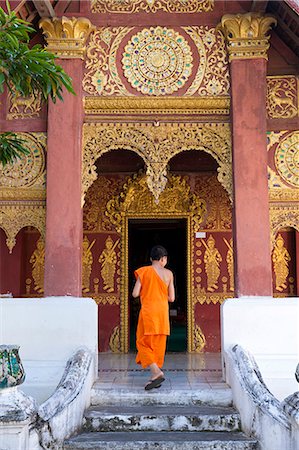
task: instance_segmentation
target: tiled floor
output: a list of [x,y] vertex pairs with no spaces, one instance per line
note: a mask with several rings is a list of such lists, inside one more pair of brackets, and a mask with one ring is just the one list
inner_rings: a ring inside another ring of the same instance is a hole
[[[181,390],[191,390],[204,388],[213,389],[223,389],[226,385],[222,378],[221,361],[221,357],[220,353],[200,354],[166,353],[165,363],[163,369],[166,379],[163,385],[169,389]],[[144,370],[135,363],[135,354],[120,355],[108,353],[99,353],[99,377],[96,386],[107,389],[111,388],[128,389],[139,388],[145,384],[150,376],[149,370]]]

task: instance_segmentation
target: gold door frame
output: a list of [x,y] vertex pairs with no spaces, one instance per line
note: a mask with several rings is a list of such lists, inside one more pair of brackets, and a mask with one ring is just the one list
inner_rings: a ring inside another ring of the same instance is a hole
[[120,338],[121,352],[128,353],[129,335],[129,294],[129,284],[128,243],[129,243],[128,228],[129,220],[136,219],[175,219],[186,219],[187,259],[186,263],[187,265],[187,351],[191,353],[193,346],[193,335],[192,330],[194,330],[194,312],[192,304],[193,295],[192,294],[192,277],[193,266],[191,260],[191,255],[193,250],[192,221],[192,214],[175,214],[162,212],[154,215],[140,214],[127,215],[123,218],[121,232],[121,266],[123,274],[121,282],[121,293],[120,303],[121,307],[120,312]]

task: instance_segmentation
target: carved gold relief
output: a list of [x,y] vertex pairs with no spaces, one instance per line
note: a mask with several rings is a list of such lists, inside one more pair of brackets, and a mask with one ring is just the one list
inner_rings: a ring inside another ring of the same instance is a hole
[[117,326],[114,328],[109,341],[109,347],[111,351],[115,353],[119,353],[121,351],[120,334],[120,328],[121,327]]
[[8,120],[19,119],[26,119],[40,116],[39,115],[42,107],[41,93],[34,91],[30,96],[26,97],[21,96],[19,93],[15,92],[13,93],[9,92],[8,97],[8,105],[9,103],[7,117]]
[[103,154],[112,150],[121,148],[134,151],[144,160],[148,176],[148,185],[156,201],[158,201],[161,191],[161,180],[164,185],[167,174],[167,165],[172,157],[183,151],[192,150],[202,150],[212,155],[219,164],[218,173],[218,179],[231,196],[232,189],[230,132],[228,124],[165,124],[155,127],[150,124],[97,124],[84,124],[83,175],[83,196],[97,176],[95,161]]
[[117,257],[115,249],[119,242],[119,239],[114,242],[109,235],[105,242],[105,248],[102,252],[99,258],[99,262],[101,265],[101,274],[103,281],[103,289],[110,293],[114,292],[114,280],[116,269]]
[[270,214],[271,232],[271,236],[272,248],[275,244],[275,236],[278,234],[279,230],[284,228],[289,227],[293,228],[299,232],[299,203],[295,203],[291,204],[270,204]]
[[44,281],[45,259],[45,246],[43,238],[39,238],[37,242],[36,247],[30,258],[30,262],[32,265],[32,277],[34,281],[34,290],[41,295],[44,291]]
[[14,204],[0,204],[0,226],[5,232],[7,237],[6,242],[11,254],[16,242],[16,237],[19,231],[23,228],[29,226],[35,227],[41,234],[43,238],[45,234],[45,207],[42,205],[34,205],[26,204],[24,205],[14,202]]
[[86,48],[85,44],[90,32],[94,30],[95,28],[87,18],[71,18],[63,17],[59,18],[55,17],[53,18],[44,18],[39,21],[39,26],[42,30],[47,42],[47,50],[62,58],[79,58],[83,59]]
[[214,7],[214,0],[138,0],[92,0],[92,4],[91,11],[94,13],[127,13],[127,14],[140,12],[155,13],[158,11],[164,11],[170,13],[193,13],[205,11],[212,11]]
[[193,65],[192,63],[193,59],[190,47],[182,35],[172,29],[164,27],[152,27],[148,29],[146,28],[131,37],[124,50],[122,64],[124,74],[133,88],[147,95],[169,95],[183,87],[191,74]]
[[299,131],[295,131],[279,142],[275,152],[275,164],[278,172],[282,179],[296,188],[299,188]]
[[295,76],[272,77],[268,76],[267,79],[267,113],[269,118],[287,118],[285,119],[296,117],[298,114],[298,93],[297,80]]
[[206,339],[199,325],[196,324],[194,328],[194,344],[193,351],[197,352],[195,353],[199,353],[203,352],[204,348],[206,344]]
[[29,155],[25,155],[20,159],[16,160],[13,164],[7,164],[4,168],[0,163],[0,200],[11,200],[9,199],[19,200],[23,199],[26,200],[41,199],[45,198],[45,193],[46,171],[45,164],[46,142],[46,133],[17,133],[18,137],[24,140],[25,144],[29,151]]
[[84,237],[82,245],[82,293],[86,293],[90,291],[90,279],[92,268],[93,260],[93,256],[91,250],[96,240],[95,239],[90,243],[86,235]]
[[[113,27],[101,28],[92,34],[87,48],[86,69],[83,81],[83,88],[89,95],[114,96],[128,97],[134,94],[125,86],[125,77],[129,80],[133,88],[147,95],[168,95],[183,87],[189,77],[193,77],[193,81],[185,94],[187,96],[198,95],[202,97],[210,97],[229,96],[229,75],[227,58],[223,36],[212,28],[201,26],[199,27],[182,27],[181,30],[189,36],[189,40],[195,44],[196,50],[192,55],[191,48],[185,37],[172,29],[160,27],[145,29],[136,34],[134,38],[127,39],[126,36],[132,31],[134,27]],[[138,54],[133,52],[133,47],[141,45],[139,37],[147,34],[146,40],[153,40],[150,47],[142,42],[142,49]],[[162,33],[165,40],[163,47],[159,48],[154,36],[158,31]],[[197,64],[196,73],[191,74],[192,58]],[[119,50],[125,42],[127,51],[119,55]],[[123,68],[120,68],[117,62],[122,57]],[[171,67],[175,60],[177,64],[175,73]],[[172,42],[174,38],[179,41],[174,48]],[[144,53],[144,57],[140,59],[140,53]],[[169,52],[173,53],[170,59]]]
[[215,246],[215,240],[211,234],[207,240],[207,244],[202,238],[202,241],[206,249],[204,255],[204,259],[205,269],[207,276],[207,289],[210,293],[218,289],[218,281],[220,274],[220,263],[222,260],[220,253]]
[[290,255],[284,245],[284,238],[279,233],[275,241],[275,245],[273,250],[272,257],[273,264],[275,276],[275,287],[277,291],[283,291],[287,286],[287,280],[289,273],[289,263],[291,259]]
[[223,16],[220,23],[217,28],[222,32],[226,39],[227,47],[230,61],[234,59],[263,58],[268,60],[267,52],[270,46],[269,42],[271,26],[276,25],[277,21],[274,17],[267,15],[263,16],[259,13],[251,12],[243,15],[239,14],[235,15],[228,14]]

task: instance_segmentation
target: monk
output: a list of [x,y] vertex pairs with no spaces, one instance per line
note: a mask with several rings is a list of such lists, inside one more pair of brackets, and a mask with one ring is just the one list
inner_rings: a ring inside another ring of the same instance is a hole
[[137,352],[136,363],[145,368],[149,367],[151,372],[150,382],[146,384],[145,390],[150,390],[161,386],[161,384],[165,379],[162,369],[165,354],[167,337],[170,333],[168,302],[174,302],[175,298],[175,292],[172,272],[165,268],[168,254],[165,248],[161,246],[154,246],[150,252],[151,266],[142,267],[135,271],[136,282],[132,294],[135,299],[140,296],[141,304],[141,308],[138,321],[136,339]]

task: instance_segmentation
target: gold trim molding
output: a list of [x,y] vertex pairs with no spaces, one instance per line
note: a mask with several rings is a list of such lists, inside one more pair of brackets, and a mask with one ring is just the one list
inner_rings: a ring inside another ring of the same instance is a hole
[[92,0],[91,11],[93,13],[125,13],[129,14],[141,12],[151,13],[155,13],[159,11],[163,11],[169,13],[193,13],[213,11],[214,7],[214,0],[187,0],[189,1],[181,0],[120,0]]
[[82,202],[88,189],[97,178],[96,163],[97,159],[108,151],[124,149],[133,151],[141,157],[145,164],[148,186],[158,204],[159,197],[165,188],[167,181],[167,167],[171,158],[183,151],[194,150],[204,151],[213,156],[219,165],[218,170],[218,180],[223,186],[232,198],[232,175],[231,152],[231,140],[229,124],[161,124],[157,126],[150,124],[139,124],[92,123],[83,125],[83,168],[82,191]]
[[178,114],[215,115],[228,115],[230,108],[230,97],[171,97],[157,97],[153,98],[143,97],[118,97],[114,98],[106,97],[85,97],[84,104],[85,114],[88,116],[95,116],[105,114],[130,114],[134,115],[139,114],[158,114],[162,115],[169,114]]
[[0,228],[2,228],[7,236],[6,243],[10,253],[11,253],[16,243],[16,237],[19,231],[23,228],[29,226],[35,227],[40,233],[44,240],[45,234],[45,229],[46,209],[44,205],[30,204],[20,204],[14,201],[14,204],[0,204]]
[[267,15],[264,16],[259,13],[249,12],[251,13],[234,15],[228,14],[223,16],[220,23],[217,28],[222,32],[226,40],[227,48],[229,56],[229,61],[236,59],[242,59],[263,58],[268,60],[267,52],[269,48],[270,30],[272,25],[276,26],[277,21],[273,16]]
[[47,50],[62,58],[66,59],[79,58],[84,59],[84,56],[86,48],[85,44],[89,35],[95,28],[87,18],[68,18],[64,16],[60,18],[55,17],[51,19],[47,18],[40,19],[39,28],[41,28],[47,42]]

